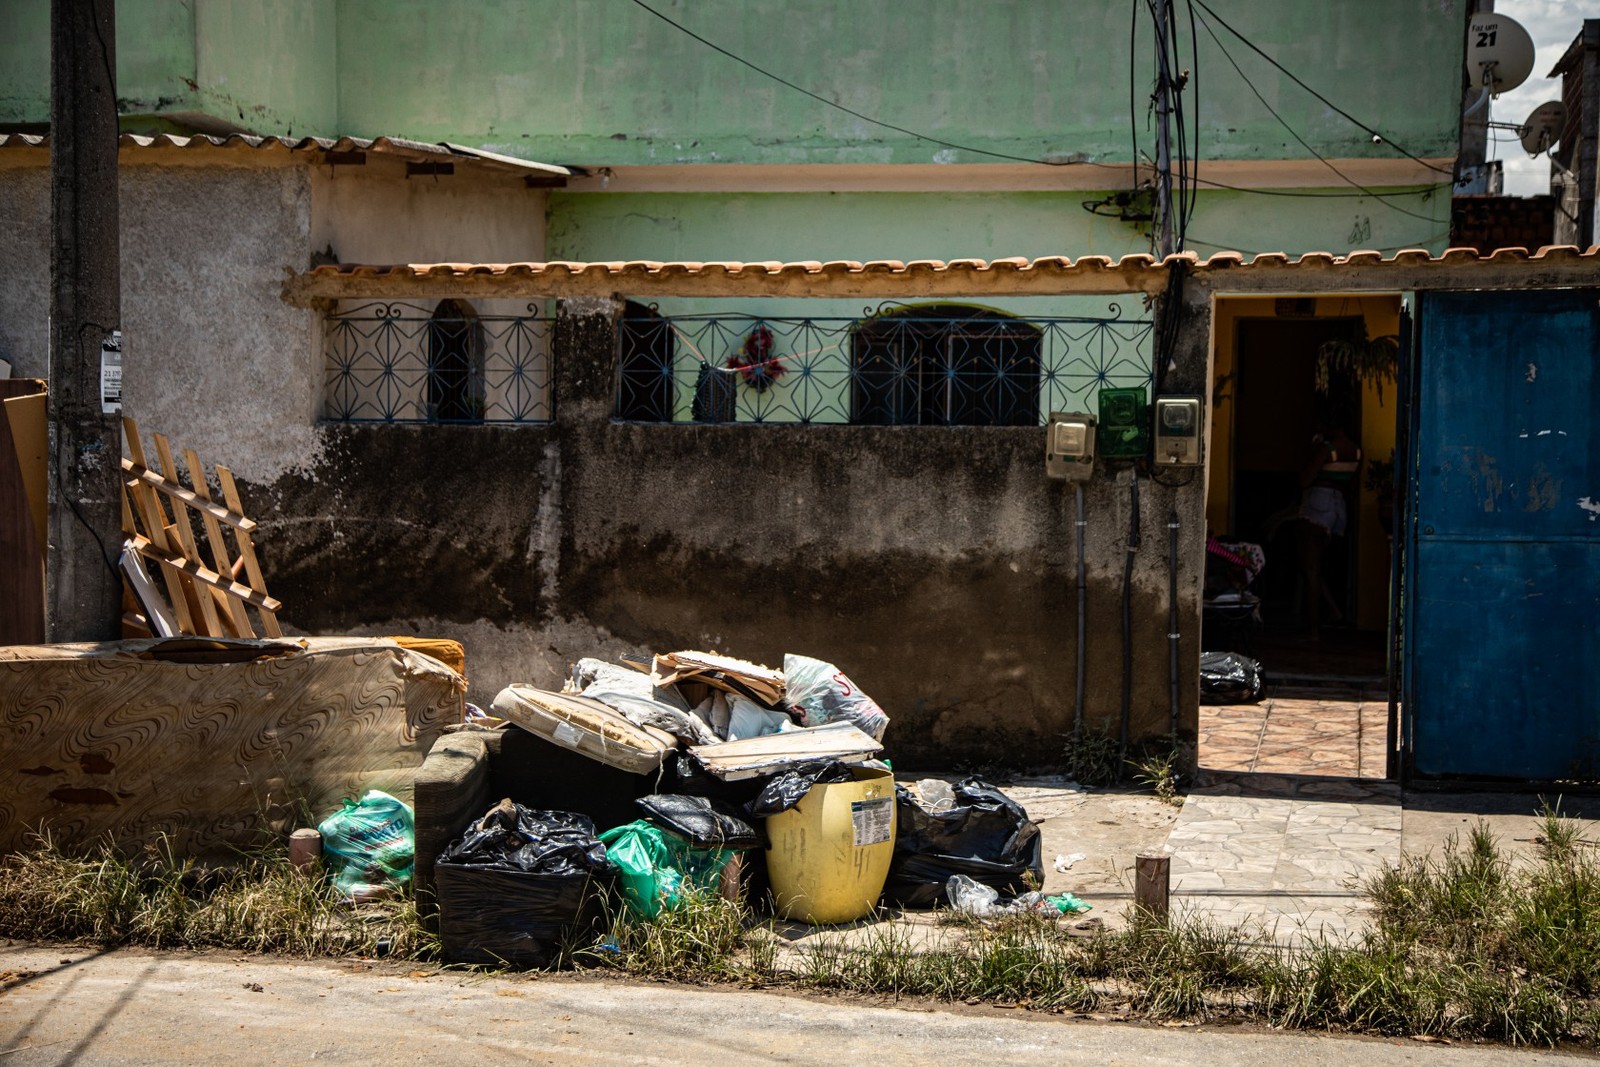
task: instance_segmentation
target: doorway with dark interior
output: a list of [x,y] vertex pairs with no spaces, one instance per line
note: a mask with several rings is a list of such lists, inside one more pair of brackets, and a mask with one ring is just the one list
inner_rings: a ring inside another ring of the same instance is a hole
[[1359,576],[1360,481],[1366,464],[1357,444],[1363,439],[1361,382],[1325,371],[1319,383],[1318,354],[1324,344],[1365,336],[1360,316],[1243,318],[1237,324],[1233,390],[1233,439],[1231,451],[1231,534],[1239,540],[1260,546],[1267,562],[1255,585],[1261,625],[1253,649],[1271,673],[1309,677],[1377,679],[1384,673],[1383,633],[1358,630],[1363,591]]

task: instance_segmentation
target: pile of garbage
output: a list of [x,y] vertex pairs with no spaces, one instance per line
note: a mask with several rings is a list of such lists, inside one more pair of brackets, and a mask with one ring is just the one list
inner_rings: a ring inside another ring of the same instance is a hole
[[680,651],[612,663],[588,657],[577,662],[560,692],[513,684],[500,692],[480,728],[520,730],[625,774],[637,819],[602,829],[582,810],[597,797],[572,796],[573,811],[535,810],[505,798],[469,825],[439,857],[435,869],[442,944],[447,958],[468,962],[542,962],[549,945],[593,924],[608,896],[644,919],[678,906],[692,893],[717,893],[771,904],[777,915],[814,923],[853,922],[884,906],[907,908],[951,907],[982,919],[1024,909],[1071,916],[1090,907],[1070,894],[1044,896],[1040,831],[1020,805],[979,777],[897,784],[882,751],[890,717],[833,663],[786,654],[782,671],[715,653]]

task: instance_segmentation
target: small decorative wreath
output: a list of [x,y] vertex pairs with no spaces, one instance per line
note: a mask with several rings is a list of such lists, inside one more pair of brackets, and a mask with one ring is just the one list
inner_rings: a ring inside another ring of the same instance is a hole
[[745,337],[740,354],[729,358],[726,365],[739,371],[745,382],[759,392],[763,392],[787,372],[780,359],[774,357],[775,339],[770,329],[765,326],[758,326]]

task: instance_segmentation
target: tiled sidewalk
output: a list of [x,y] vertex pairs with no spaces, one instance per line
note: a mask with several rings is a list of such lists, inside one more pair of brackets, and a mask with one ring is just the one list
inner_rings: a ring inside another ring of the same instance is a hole
[[1232,773],[1322,775],[1349,778],[1383,778],[1385,771],[1385,749],[1388,711],[1386,694],[1358,692],[1347,695],[1319,695],[1306,690],[1284,690],[1282,695],[1271,695],[1256,704],[1200,707],[1199,722],[1199,764],[1205,770]]
[[1287,944],[1320,938],[1348,941],[1359,934],[1366,920],[1359,884],[1387,863],[1398,863],[1401,851],[1401,809],[1398,789],[1388,783],[1342,781],[1315,776],[1258,776],[1217,784],[1190,794],[1168,838],[1174,906],[1184,913],[1204,915]]

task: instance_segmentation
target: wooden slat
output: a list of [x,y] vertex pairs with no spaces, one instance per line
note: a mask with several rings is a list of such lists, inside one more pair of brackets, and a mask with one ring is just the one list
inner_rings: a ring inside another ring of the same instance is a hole
[[[206,533],[213,569],[220,575],[236,579],[238,573],[228,551],[226,537],[216,516],[206,509],[199,509]],[[210,503],[209,484],[197,453],[190,449],[184,449],[184,456],[194,494],[203,501]],[[237,599],[223,594],[222,599],[236,636],[256,636],[243,604]]]
[[255,521],[231,511],[210,501],[209,496],[202,498],[195,492],[173,481],[162,477],[159,473],[135,461],[123,458],[122,469],[145,482],[153,488],[222,523],[247,532],[255,530],[258,525]]
[[281,609],[281,603],[275,599],[248,587],[232,581],[194,561],[166,555],[149,540],[141,535],[132,539],[135,550],[141,555],[176,570],[198,582],[218,588],[264,612],[275,612]]
[[[167,541],[170,547],[175,541],[184,558],[199,563],[203,562],[194,534],[193,526],[186,505],[181,499],[172,505],[174,522],[167,528]],[[185,590],[191,613],[204,622],[204,636],[226,636],[210,592],[186,581]],[[156,471],[165,482],[178,486],[178,476],[169,441],[162,433],[153,434],[159,467]]]
[[[236,539],[250,586],[264,595],[266,585],[249,532],[241,529],[236,532]],[[243,506],[230,468],[218,465],[216,469],[225,502],[229,509],[242,514]],[[264,610],[258,604],[265,636],[274,637],[282,636],[280,627],[273,613],[278,609],[278,602],[272,601],[273,607]]]
[[136,480],[125,480],[124,485],[133,502],[135,512],[144,530],[143,535],[136,531],[133,537],[135,544],[141,541],[151,545],[158,554],[154,557],[162,564],[159,568],[172,607],[184,632],[195,633],[195,621],[190,613],[181,570],[166,565],[165,561],[176,554],[167,539],[165,509],[160,500],[148,486]]

